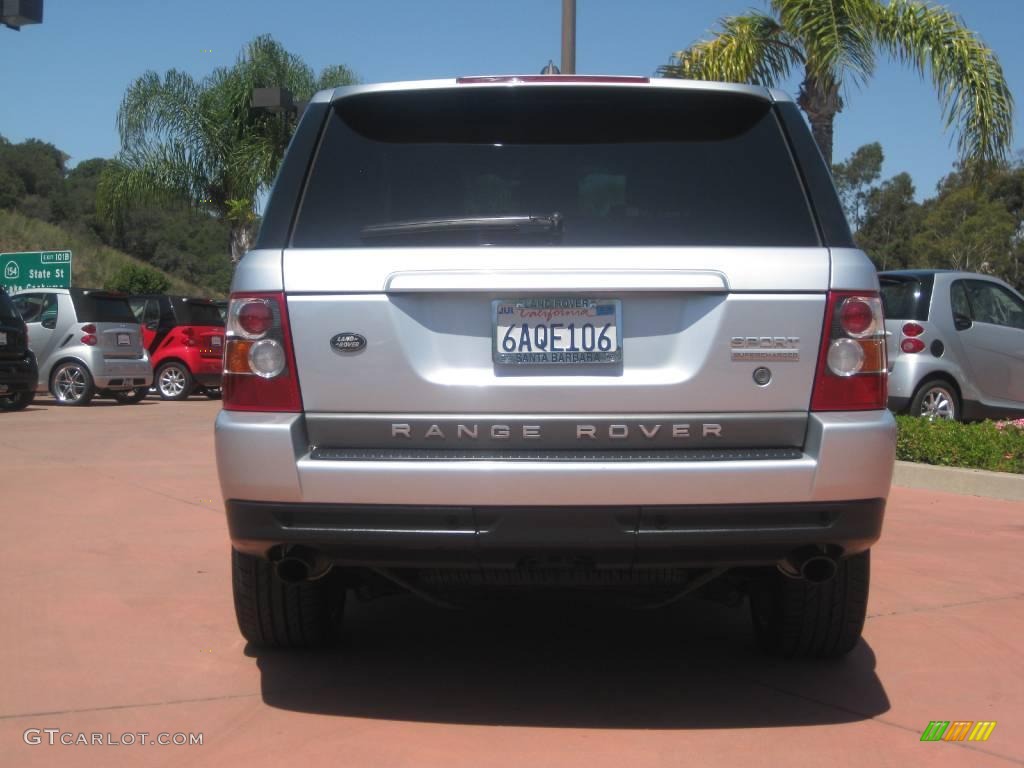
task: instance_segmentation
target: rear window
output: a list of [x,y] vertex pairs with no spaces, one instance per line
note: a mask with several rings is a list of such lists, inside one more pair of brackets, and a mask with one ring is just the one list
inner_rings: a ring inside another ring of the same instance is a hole
[[[731,93],[589,87],[463,88],[366,94],[344,98],[330,111],[290,243],[296,247],[425,246],[437,245],[551,245],[584,246],[661,245],[726,246],[817,246],[820,241],[797,170],[772,106],[759,98]],[[506,226],[494,219],[519,217]],[[532,226],[525,218],[534,216],[543,226]]]
[[91,322],[96,323],[101,323],[105,322],[137,324],[138,322],[126,298],[96,294],[73,294],[73,301],[75,308],[78,322],[83,323]]
[[210,326],[223,326],[224,322],[217,306],[213,302],[185,301],[178,306],[179,323],[183,325]]
[[880,289],[885,319],[927,321],[929,314],[929,309],[933,280],[932,276],[907,276],[881,275],[880,280]]

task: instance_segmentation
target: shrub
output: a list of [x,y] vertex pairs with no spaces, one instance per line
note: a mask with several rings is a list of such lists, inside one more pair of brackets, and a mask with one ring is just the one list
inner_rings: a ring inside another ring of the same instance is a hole
[[971,468],[1020,473],[1024,472],[1024,429],[1011,422],[984,422],[969,424],[940,420],[930,421],[926,419],[901,415],[896,417],[898,425],[897,448],[897,459],[943,466]]
[[107,282],[106,289],[134,294],[157,293],[165,293],[171,285],[167,276],[149,267],[130,263],[123,265]]

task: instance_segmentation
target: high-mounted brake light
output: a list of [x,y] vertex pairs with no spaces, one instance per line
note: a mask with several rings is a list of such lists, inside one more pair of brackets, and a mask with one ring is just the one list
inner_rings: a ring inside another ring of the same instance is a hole
[[258,294],[232,294],[229,303],[224,346],[223,405],[225,410],[276,412],[300,412],[302,407],[291,340],[286,303],[282,293],[262,293]]
[[879,410],[885,408],[887,392],[887,368],[884,324],[881,302],[877,293],[853,292],[829,292],[827,301],[822,339],[811,402],[812,411],[834,411]]
[[598,83],[621,84],[645,84],[650,82],[650,78],[639,76],[611,76],[589,75],[509,75],[507,76],[478,76],[460,77],[456,79],[456,84],[484,84],[507,83]]

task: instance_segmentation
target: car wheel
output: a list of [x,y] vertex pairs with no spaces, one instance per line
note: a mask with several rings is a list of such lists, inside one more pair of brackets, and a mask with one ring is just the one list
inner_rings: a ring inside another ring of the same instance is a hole
[[938,420],[946,420],[955,421],[961,419],[961,411],[959,399],[953,386],[943,380],[931,380],[923,383],[916,392],[910,407],[910,415],[923,417],[931,421]]
[[80,363],[71,361],[59,365],[52,374],[50,392],[60,405],[86,406],[96,394],[96,389],[91,375],[87,367]]
[[850,652],[857,645],[865,621],[870,579],[870,552],[865,552],[839,561],[835,575],[827,582],[815,583],[785,575],[776,570],[766,573],[755,582],[750,594],[751,610],[758,645],[768,653],[788,658],[838,658]]
[[160,365],[155,374],[156,387],[161,399],[177,401],[187,399],[191,394],[194,387],[193,378],[187,366],[178,362],[168,362]]
[[34,401],[35,395],[35,391],[21,391],[4,396],[0,396],[0,411],[14,411],[23,410]]
[[114,399],[120,404],[136,404],[144,400],[147,396],[149,392],[149,387],[140,387],[135,389],[123,391],[117,391],[111,393]]
[[344,590],[338,586],[330,574],[319,579],[291,584],[278,578],[271,563],[266,559],[241,553],[232,548],[232,577],[235,611],[241,633],[249,642],[263,647],[286,648],[305,648],[325,645],[336,639],[344,608]]

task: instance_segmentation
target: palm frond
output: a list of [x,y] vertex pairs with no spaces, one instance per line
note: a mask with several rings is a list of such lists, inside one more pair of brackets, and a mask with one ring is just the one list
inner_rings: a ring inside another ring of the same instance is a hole
[[667,77],[746,83],[771,86],[786,78],[794,65],[803,62],[803,54],[800,48],[786,32],[776,19],[764,14],[752,13],[722,19],[710,38],[674,54],[669,63],[659,68],[659,75]]
[[874,44],[871,22],[879,4],[877,0],[771,0],[771,5],[787,34],[801,42],[806,58],[805,66],[808,75],[820,83],[853,81],[863,84],[873,72],[875,64]]
[[876,12],[875,28],[878,44],[897,60],[910,65],[923,77],[929,74],[939,97],[947,127],[955,130],[958,151],[962,160],[975,162],[983,166],[1003,161],[1012,145],[1014,101],[998,58],[977,35],[966,27],[958,16],[944,8],[911,0],[892,0],[888,6],[879,6]]
[[317,78],[314,91],[316,91],[350,85],[359,84],[359,78],[351,69],[344,65],[329,65],[322,70]]

